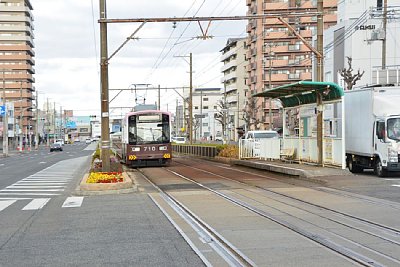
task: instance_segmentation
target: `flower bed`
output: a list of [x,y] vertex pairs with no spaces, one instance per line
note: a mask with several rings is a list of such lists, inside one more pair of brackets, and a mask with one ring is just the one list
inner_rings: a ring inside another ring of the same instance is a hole
[[86,183],[115,183],[122,182],[125,180],[124,179],[121,172],[91,172],[89,176],[86,181]]
[[119,194],[119,190],[132,189],[134,185],[132,180],[126,172],[118,173],[120,172],[114,173],[106,173],[92,172],[91,174],[87,173],[83,178],[80,184],[80,191],[114,191],[116,190]]

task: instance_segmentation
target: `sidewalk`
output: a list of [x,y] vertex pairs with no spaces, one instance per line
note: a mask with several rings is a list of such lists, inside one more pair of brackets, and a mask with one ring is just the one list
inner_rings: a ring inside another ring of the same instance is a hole
[[297,176],[310,179],[317,177],[330,176],[335,176],[354,175],[346,169],[344,170],[339,168],[329,167],[320,167],[315,165],[307,164],[287,163],[280,161],[274,161],[252,160],[234,160],[230,163],[237,165],[245,166],[258,169],[281,173],[291,175]]

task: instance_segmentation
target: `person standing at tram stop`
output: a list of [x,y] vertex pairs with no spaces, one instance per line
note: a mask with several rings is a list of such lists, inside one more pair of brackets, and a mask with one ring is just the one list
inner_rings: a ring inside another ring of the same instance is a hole
[[400,120],[398,119],[389,119],[388,122],[388,138],[393,139],[395,139],[400,140]]

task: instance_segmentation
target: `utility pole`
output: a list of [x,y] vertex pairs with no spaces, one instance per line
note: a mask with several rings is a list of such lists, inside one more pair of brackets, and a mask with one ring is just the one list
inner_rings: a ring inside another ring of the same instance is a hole
[[383,10],[383,36],[384,34],[382,41],[382,69],[386,69],[386,43],[387,33],[386,35],[387,27],[387,0],[384,0]]
[[189,108],[189,132],[190,144],[193,144],[193,78],[192,61],[192,53],[190,53],[189,56],[190,74],[190,86],[189,84],[190,89],[190,93]]
[[50,127],[49,110],[49,99],[47,98],[46,115],[46,121],[47,137],[47,147],[49,147],[50,143]]
[[65,140],[64,139],[62,135],[62,124],[63,120],[62,115],[62,106],[60,106],[60,125],[59,123],[60,127],[59,131],[60,135],[60,139],[61,139]]
[[53,118],[53,143],[55,143],[56,139],[56,103],[54,102]]
[[[108,77],[108,55],[107,32],[107,23],[103,21],[100,21],[100,28],[101,50],[101,110],[101,149],[102,171],[105,172],[110,172],[110,151],[109,128],[109,95],[108,88],[109,84]],[[100,19],[103,20],[107,18],[106,7],[106,0],[100,0]]]
[[3,118],[3,154],[6,158],[8,155],[8,111],[6,102],[5,89],[5,71],[3,68],[3,104],[5,108],[5,112]]
[[38,150],[39,138],[39,115],[38,98],[38,91],[36,91],[36,120],[35,131],[36,129],[35,134],[35,150]]
[[20,110],[19,129],[20,133],[19,134],[19,149],[21,153],[22,151],[22,147],[23,141],[22,143],[23,135],[23,125],[22,121],[23,117],[22,97],[22,81],[20,81]]
[[[317,81],[323,81],[323,30],[324,26],[323,17],[323,0],[318,0],[317,3],[317,50],[320,54],[317,57]],[[317,99],[317,136],[318,158],[318,165],[323,166],[323,112],[322,93],[317,91],[316,93]]]
[[235,141],[238,141],[239,140],[238,135],[239,124],[240,108],[239,99],[240,101],[240,95],[238,91],[237,93],[237,109],[236,128],[235,126],[236,132],[235,137]]
[[[273,46],[269,45],[269,90],[273,89],[272,88],[272,55],[273,57],[272,47]],[[269,127],[271,131],[273,129],[272,114],[272,98],[269,98]]]
[[202,113],[203,109],[203,90],[201,90],[200,93],[200,119],[199,117],[200,121],[200,133],[199,138],[201,141],[202,135],[202,125],[203,123],[202,118],[203,120],[202,116],[203,112]]
[[160,92],[161,88],[160,90],[161,86],[159,84],[158,87],[158,110],[161,110],[160,97]]

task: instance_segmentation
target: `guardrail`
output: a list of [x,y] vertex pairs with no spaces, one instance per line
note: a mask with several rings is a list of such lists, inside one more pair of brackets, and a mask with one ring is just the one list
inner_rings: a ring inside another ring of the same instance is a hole
[[218,155],[217,150],[215,146],[199,146],[183,145],[179,145],[175,144],[171,146],[173,151],[174,152],[182,154],[193,155],[204,157],[208,157],[212,158]]

